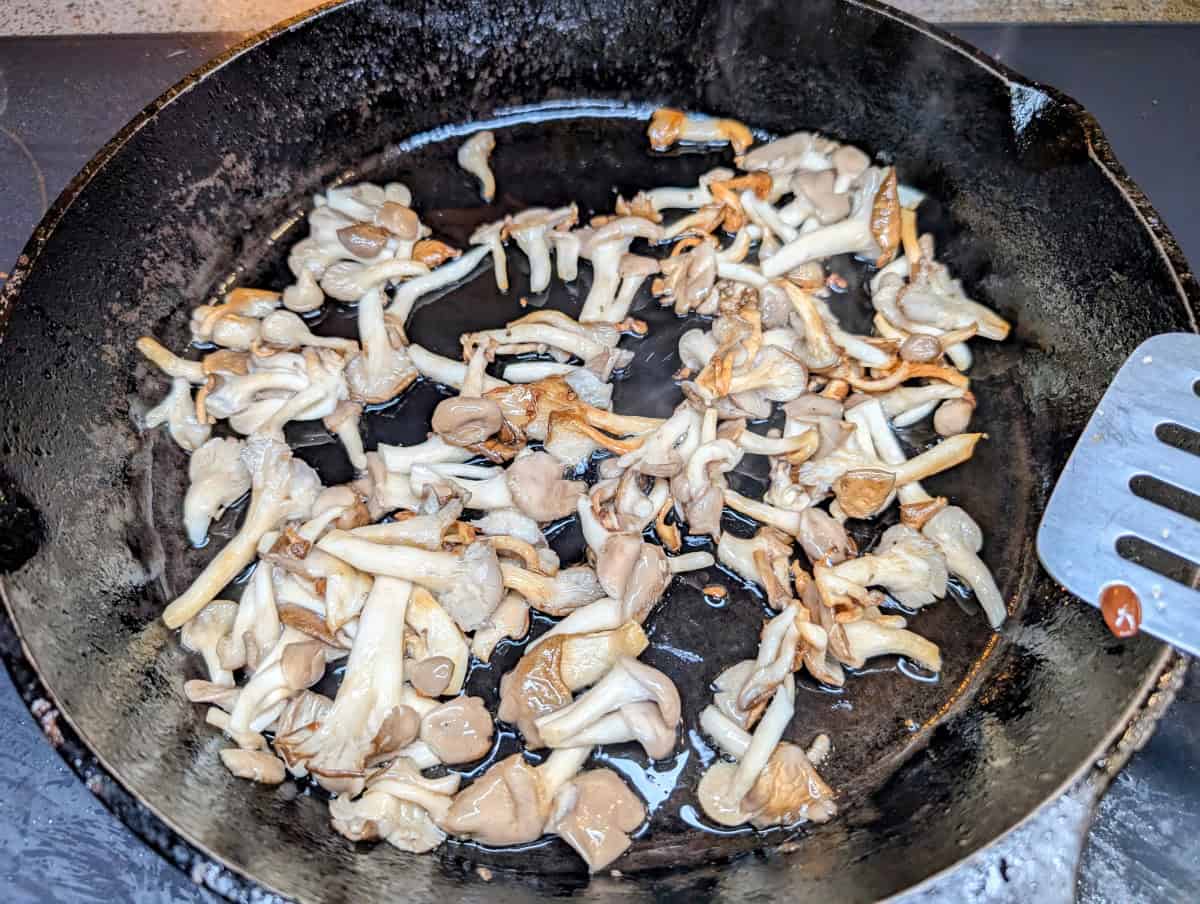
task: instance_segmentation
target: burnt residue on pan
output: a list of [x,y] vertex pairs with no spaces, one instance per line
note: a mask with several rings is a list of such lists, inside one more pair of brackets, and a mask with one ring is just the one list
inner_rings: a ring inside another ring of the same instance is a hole
[[[782,895],[798,900],[870,900],[924,879],[1004,832],[1084,767],[1150,686],[1165,659],[1152,639],[1112,640],[1096,611],[1073,602],[1037,570],[1031,544],[1041,506],[1085,418],[1119,361],[1150,332],[1194,327],[1196,288],[1166,231],[1114,163],[1095,124],[1070,100],[1019,80],[895,12],[860,3],[554,2],[539,5],[477,0],[461,4],[354,3],[323,12],[195,79],[112,144],[52,210],[0,298],[0,322],[10,317],[0,357],[0,445],[13,511],[37,528],[3,580],[8,605],[28,652],[60,708],[105,765],[180,836],[121,810],[155,846],[168,851],[182,838],[263,884],[305,901],[391,897],[515,901],[570,892],[585,880],[553,844],[521,859],[449,845],[439,857],[408,856],[386,846],[355,848],[330,830],[323,802],[292,787],[257,789],[227,775],[215,753],[225,742],[203,724],[180,690],[190,661],[155,616],[212,551],[188,551],[177,528],[183,457],[170,443],[135,431],[132,412],[163,387],[130,351],[142,331],[182,348],[186,309],[213,294],[232,270],[264,285],[278,279],[279,250],[262,241],[306,203],[307,196],[346,171],[406,177],[444,235],[468,226],[477,204],[470,181],[447,164],[404,172],[453,142],[409,148],[404,140],[449,123],[481,122],[511,107],[594,97],[606,107],[661,103],[740,117],[774,134],[814,127],[896,160],[903,179],[937,199],[922,215],[967,288],[1016,324],[1012,341],[980,351],[980,420],[992,436],[973,461],[932,487],[964,501],[986,531],[985,554],[1016,614],[986,659],[980,621],[950,598],[917,619],[951,659],[936,686],[895,674],[860,675],[843,695],[852,711],[822,692],[804,693],[798,736],[826,727],[836,742],[829,775],[845,791],[844,817],[801,835],[793,855],[728,857],[756,842],[752,835],[718,839],[689,829],[683,799],[660,801],[662,857],[647,843],[624,879],[594,878],[588,892],[599,899],[688,895],[725,900]],[[623,185],[677,181],[710,162],[700,158],[648,159],[629,123],[610,113],[506,128],[493,162],[511,206],[574,198],[604,209]],[[695,586],[674,587],[651,629],[656,664],[678,671],[676,655],[702,645],[691,626],[719,623],[740,640],[759,616],[756,599],[731,582],[725,606],[713,609]],[[414,337],[449,352],[462,328],[497,323],[509,310],[468,306],[484,280],[417,313]],[[419,391],[371,419],[378,436],[419,438]],[[707,756],[701,737],[686,735],[677,763],[651,770],[641,792],[651,798]],[[647,308],[655,323],[642,354],[671,355],[673,318]],[[695,698],[712,675],[691,673],[684,698]],[[473,870],[479,862],[497,867],[489,884]],[[962,702],[941,710],[966,678]],[[669,404],[666,388],[643,401]]]

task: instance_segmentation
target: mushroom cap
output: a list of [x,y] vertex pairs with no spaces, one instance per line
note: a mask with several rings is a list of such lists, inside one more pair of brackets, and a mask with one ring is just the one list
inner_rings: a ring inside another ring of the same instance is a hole
[[452,679],[455,665],[449,657],[437,655],[426,657],[410,667],[407,676],[415,689],[426,697],[435,698],[444,694]]
[[500,431],[504,423],[503,413],[499,405],[491,399],[479,397],[471,398],[457,396],[442,400],[435,408],[431,422],[432,429],[448,443],[458,446],[467,447],[483,443]]
[[442,824],[452,834],[471,838],[489,845],[506,845],[531,842],[540,837],[548,815],[550,802],[544,799],[537,771],[525,761],[519,752],[494,765],[456,796]]
[[465,549],[461,558],[461,578],[452,589],[439,595],[439,601],[463,631],[472,631],[487,624],[491,614],[500,603],[504,589],[499,560],[493,547],[486,543],[471,543]]
[[480,697],[460,697],[440,705],[425,715],[421,721],[420,739],[429,745],[445,764],[458,764],[470,762],[480,759],[491,749],[493,732],[492,719]]
[[562,465],[552,456],[544,452],[530,452],[518,456],[506,470],[506,480],[514,501],[521,511],[540,522],[548,521],[568,516],[576,511],[578,500],[587,490],[586,482],[565,480],[562,475]]
[[801,513],[799,521],[800,529],[798,539],[805,553],[811,562],[837,564],[856,554],[857,548],[846,532],[844,526],[823,510],[809,507]]
[[708,768],[701,778],[696,790],[696,794],[704,814],[719,825],[730,827],[742,825],[749,821],[752,814],[744,810],[740,804],[731,803],[727,798],[727,793],[737,771],[737,764],[726,761],[718,761]]
[[804,820],[822,824],[832,818],[837,811],[833,793],[799,746],[782,741],[775,749],[742,803],[745,809],[753,813],[752,822],[758,828],[793,825]]
[[183,625],[181,632],[181,641],[184,648],[192,652],[204,652],[213,647],[231,631],[238,611],[238,604],[227,600],[213,600],[195,616]]
[[548,827],[574,848],[586,862],[591,873],[602,869],[622,854],[630,845],[629,833],[635,831],[646,819],[646,811],[641,801],[612,770],[604,768],[582,772],[562,788],[556,796]]

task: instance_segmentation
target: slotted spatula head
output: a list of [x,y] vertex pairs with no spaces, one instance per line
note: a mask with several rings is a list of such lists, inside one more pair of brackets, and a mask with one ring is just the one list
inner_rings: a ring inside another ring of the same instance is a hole
[[1078,441],[1050,499],[1037,536],[1037,551],[1046,570],[1070,592],[1102,608],[1108,625],[1121,637],[1141,629],[1193,654],[1200,654],[1200,499],[1200,334],[1177,334],[1156,335],[1139,346],[1116,375]]

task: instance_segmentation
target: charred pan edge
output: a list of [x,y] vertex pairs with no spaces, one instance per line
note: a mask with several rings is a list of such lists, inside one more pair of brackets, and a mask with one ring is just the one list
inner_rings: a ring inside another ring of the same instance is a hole
[[[204,848],[180,835],[131,788],[126,787],[79,736],[66,711],[57,706],[62,722],[51,732],[41,715],[30,713],[69,766],[108,809],[149,846],[200,884],[236,902],[263,901],[261,886]],[[1163,219],[1118,161],[1097,120],[1072,98],[1062,92],[1026,78],[944,30],[873,0],[844,0],[849,5],[889,18],[962,54],[984,70],[1007,83],[1038,90],[1068,112],[1083,130],[1092,160],[1119,189],[1146,228],[1173,277],[1194,330],[1200,316],[1200,285]],[[147,106],[113,137],[66,186],[35,228],[0,293],[0,344],[23,284],[61,220],[91,179],[112,160],[130,139],[172,101],[233,60],[279,35],[359,0],[333,0],[244,40],[180,80]],[[1120,741],[1135,720],[1155,724],[1174,696],[1175,684],[1163,681],[1183,659],[1165,646],[1155,667],[1141,688],[1137,702],[1129,707],[1111,733],[1074,775],[1008,831],[1023,824],[1089,772],[1094,762],[1114,750],[1124,751]],[[6,617],[0,620],[0,655],[25,704],[33,710],[48,700],[60,704],[45,684],[20,635],[0,577],[0,593]],[[950,866],[905,891],[924,888],[956,867]]]

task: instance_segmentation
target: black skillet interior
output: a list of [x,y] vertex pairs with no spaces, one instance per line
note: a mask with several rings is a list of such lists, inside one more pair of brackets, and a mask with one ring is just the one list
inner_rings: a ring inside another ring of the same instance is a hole
[[[690,792],[668,793],[678,771],[691,786],[708,752],[699,734],[686,730],[678,759],[641,774],[634,752],[614,750],[609,762],[634,775],[656,811],[652,835],[638,842],[621,879],[593,879],[591,892],[607,897],[649,893],[770,894],[862,900],[888,894],[933,874],[1006,830],[1081,768],[1157,673],[1163,653],[1151,640],[1113,641],[1094,612],[1069,600],[1036,569],[1031,540],[1043,502],[1079,428],[1118,363],[1146,334],[1192,327],[1188,302],[1170,265],[1170,236],[1154,236],[1088,146],[1107,152],[1093,124],[1067,100],[991,71],[958,48],[873,8],[847,3],[779,4],[472,4],[400,8],[381,2],[343,5],[280,34],[197,81],[122,142],[58,206],[0,300],[0,317],[17,297],[0,362],[4,493],[38,524],[4,586],[28,653],[71,721],[114,774],[188,839],[265,885],[307,900],[402,894],[424,901],[448,894],[512,901],[579,888],[584,881],[558,843],[518,856],[450,845],[437,856],[415,858],[384,847],[356,849],[329,831],[323,803],[289,785],[261,790],[229,777],[214,756],[221,743],[182,696],[181,681],[193,666],[155,616],[211,552],[186,550],[177,527],[183,459],[166,440],[136,433],[130,412],[164,387],[130,352],[143,331],[182,348],[187,308],[210,296],[234,272],[245,284],[281,287],[283,247],[263,240],[305,203],[307,195],[345,172],[408,181],[425,218],[450,241],[487,216],[450,160],[457,138],[404,143],[416,134],[536,103],[543,109],[500,131],[495,163],[505,205],[581,203],[608,210],[615,189],[689,182],[722,155],[648,156],[628,108],[658,101],[742,119],[771,133],[816,128],[898,163],[902,180],[931,193],[921,220],[969,291],[1016,322],[1013,340],[981,349],[973,375],[990,440],[971,463],[933,486],[963,502],[985,528],[987,558],[1017,613],[993,647],[972,607],[949,600],[917,616],[918,629],[940,644],[948,661],[937,686],[885,670],[856,677],[844,694],[803,693],[795,737],[829,730],[836,748],[827,776],[843,791],[843,818],[802,834],[799,854],[727,858],[756,845],[777,846],[787,835],[718,837],[688,830]],[[652,624],[649,661],[674,675],[693,714],[721,666],[752,652],[762,607],[740,588],[720,610],[703,601],[700,576],[676,583]],[[515,291],[501,300],[486,277],[416,312],[413,339],[451,353],[461,330],[496,325],[519,311],[523,259],[514,253]],[[652,323],[630,379],[617,385],[618,408],[649,413],[671,404],[675,319],[651,305],[637,312]],[[422,386],[369,421],[367,442],[419,439],[437,390]],[[317,430],[292,434],[335,480],[338,455]],[[579,289],[557,289],[543,302],[575,311]],[[562,111],[575,98],[598,98],[596,109]],[[486,886],[470,867],[493,866],[498,878]],[[482,691],[495,677],[481,668],[470,686]]]

